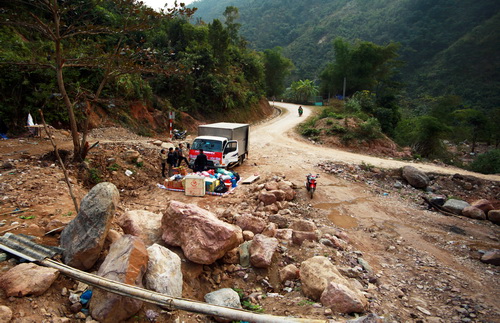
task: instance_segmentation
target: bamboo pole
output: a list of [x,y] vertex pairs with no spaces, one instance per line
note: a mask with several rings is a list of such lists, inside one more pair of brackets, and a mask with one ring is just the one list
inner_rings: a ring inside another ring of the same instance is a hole
[[233,320],[239,320],[251,322],[266,323],[324,323],[328,320],[305,319],[290,317],[283,317],[264,314],[259,314],[243,310],[227,307],[214,305],[197,301],[174,297],[144,289],[139,287],[118,282],[101,277],[93,274],[87,273],[50,259],[46,259],[40,262],[42,265],[57,269],[65,275],[74,279],[107,291],[116,294],[140,300],[172,309],[176,309],[208,315],[221,316]]

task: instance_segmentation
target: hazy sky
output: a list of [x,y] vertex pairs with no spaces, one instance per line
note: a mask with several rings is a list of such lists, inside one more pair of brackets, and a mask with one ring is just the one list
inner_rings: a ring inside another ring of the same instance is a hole
[[[164,8],[165,3],[169,3],[168,4],[169,7],[173,6],[173,4],[175,0],[142,0],[145,4],[154,9]],[[178,4],[181,3],[181,2],[186,4],[187,5],[193,2],[195,0],[177,0]]]

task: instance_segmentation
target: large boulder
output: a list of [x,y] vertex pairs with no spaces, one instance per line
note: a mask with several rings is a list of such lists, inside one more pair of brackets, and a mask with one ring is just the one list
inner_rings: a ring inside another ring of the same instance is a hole
[[497,266],[500,266],[500,250],[498,249],[488,250],[481,258],[481,261],[485,263],[490,264]]
[[[237,292],[230,288],[224,288],[207,294],[204,297],[206,303],[221,306],[239,309],[242,309],[240,298]],[[215,316],[215,320],[222,323],[227,323],[232,322],[232,320],[221,317]]]
[[235,219],[235,224],[240,227],[243,231],[250,231],[256,234],[260,233],[264,230],[266,226],[266,222],[264,219],[248,214],[244,214],[242,215],[238,215],[234,217]]
[[367,301],[365,297],[357,293],[350,289],[346,286],[342,284],[338,284],[332,281],[333,282],[329,282],[326,288],[322,294],[320,299],[323,306],[328,307],[335,313],[349,314],[354,312],[359,313],[364,312],[367,306]]
[[16,266],[0,276],[0,287],[4,290],[7,297],[15,296],[16,297],[22,297],[26,295],[40,296],[47,291],[59,275],[59,271],[55,269],[39,266],[33,263],[24,263]]
[[295,231],[302,231],[313,232],[318,229],[314,222],[306,220],[300,219],[301,220],[297,220],[293,221],[289,227],[289,228],[294,230]]
[[326,288],[329,282],[335,282],[346,286],[350,286],[349,282],[343,277],[337,269],[330,261],[328,258],[321,256],[315,256],[301,263],[300,270],[300,277],[303,291],[305,296],[317,301],[320,300],[321,295]]
[[462,211],[462,215],[473,219],[485,220],[486,218],[486,214],[480,209],[476,207],[472,206],[467,206],[469,207],[465,207]]
[[251,264],[255,267],[262,268],[266,268],[270,266],[275,251],[278,246],[278,240],[275,238],[266,236],[261,234],[257,234],[252,241],[250,248],[250,258]]
[[292,236],[292,242],[295,244],[300,246],[305,240],[314,241],[318,241],[318,236],[316,232],[304,231],[293,231]]
[[429,185],[430,181],[426,174],[423,172],[412,166],[404,166],[402,169],[402,177],[412,186],[416,188],[425,188]]
[[126,212],[118,219],[117,224],[121,227],[125,234],[129,234],[140,237],[147,246],[151,246],[152,245],[161,239],[161,220],[163,216],[162,214],[155,213],[144,210],[131,210]]
[[64,263],[81,270],[87,270],[91,268],[97,260],[103,247],[107,235],[110,228],[117,205],[119,201],[119,192],[114,184],[107,182],[96,184],[82,200],[78,214],[64,229],[61,234],[60,241],[60,246],[64,248],[63,255],[63,259]]
[[269,205],[274,204],[277,200],[275,195],[267,191],[263,191],[259,194],[258,199],[262,202],[263,202],[265,206]]
[[500,225],[500,210],[490,210],[487,215],[489,221],[490,221],[496,224]]
[[0,305],[0,322],[6,322],[6,323],[10,322],[13,316],[13,312],[12,311],[9,307],[4,305]]
[[181,259],[177,254],[164,247],[157,244],[154,244],[147,248],[149,258],[145,280],[146,288],[157,292],[175,297],[182,297],[183,277],[181,267]]
[[240,245],[243,241],[242,230],[238,227],[227,223],[220,220],[210,212],[195,205],[182,203],[177,201],[171,201],[162,219],[162,229],[163,233],[162,238],[169,245],[181,247],[185,255],[189,260],[199,264],[213,264],[217,259],[221,258],[229,251]]
[[471,203],[471,206],[473,206],[479,209],[480,209],[486,214],[490,211],[494,209],[495,209],[495,207],[494,203],[488,200],[484,199],[479,199],[481,200],[477,200]]
[[299,270],[294,264],[290,264],[282,268],[279,272],[279,277],[281,282],[283,283],[288,280],[294,280],[298,278],[299,278]]
[[294,199],[296,195],[296,191],[292,188],[294,187],[293,183],[286,181],[280,181],[278,184],[278,189],[284,192],[285,193],[284,200],[289,201],[293,200]]
[[284,191],[280,190],[273,190],[268,192],[268,193],[272,194],[276,197],[276,201],[281,201],[285,200],[286,193]]
[[288,220],[285,216],[274,214],[272,214],[268,216],[269,223],[270,222],[277,224],[278,228],[281,229],[286,228],[288,225]]
[[[148,253],[144,244],[140,238],[130,235],[125,235],[110,246],[109,252],[96,275],[112,280],[130,285],[142,287],[142,281],[148,265]],[[93,318],[102,323],[120,322],[132,316],[141,309],[143,302],[132,298],[118,295],[96,288],[93,293],[90,303],[90,312]]]
[[459,215],[461,215],[463,210],[467,207],[471,205],[465,201],[454,199],[448,199],[443,206],[444,209],[452,213]]

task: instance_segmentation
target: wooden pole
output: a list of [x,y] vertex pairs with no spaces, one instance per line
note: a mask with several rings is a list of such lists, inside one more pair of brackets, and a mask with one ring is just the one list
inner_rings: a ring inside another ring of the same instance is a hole
[[[74,195],[67,171],[63,162],[59,154],[56,143],[55,143],[49,130],[45,122],[43,112],[40,108],[39,111],[45,131],[47,134],[53,146],[56,155],[61,166],[63,170],[64,176],[69,189],[69,192],[74,204],[77,215],[79,211],[79,207],[76,199]],[[77,153],[76,151],[75,149],[75,153]]]

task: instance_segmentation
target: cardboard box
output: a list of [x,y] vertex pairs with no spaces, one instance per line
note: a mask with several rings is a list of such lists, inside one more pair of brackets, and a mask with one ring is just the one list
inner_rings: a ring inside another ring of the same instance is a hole
[[213,192],[215,188],[219,183],[220,182],[216,179],[212,178],[207,178],[206,177],[205,182],[206,191]]
[[204,196],[205,194],[205,178],[204,176],[192,175],[186,175],[185,178],[185,195],[190,196]]
[[167,188],[176,189],[183,189],[183,186],[181,181],[171,180],[165,180],[165,185]]

